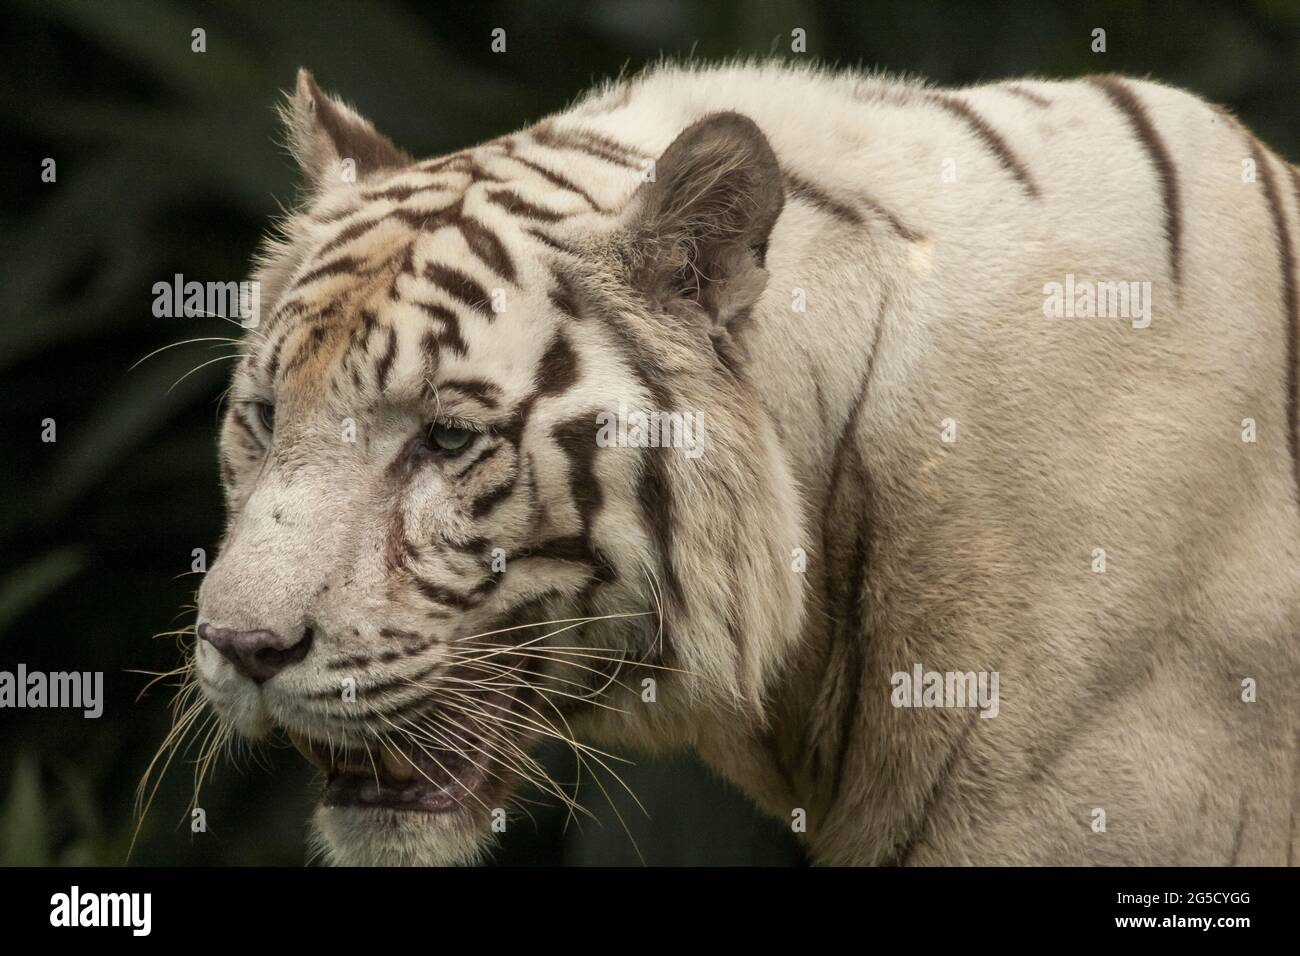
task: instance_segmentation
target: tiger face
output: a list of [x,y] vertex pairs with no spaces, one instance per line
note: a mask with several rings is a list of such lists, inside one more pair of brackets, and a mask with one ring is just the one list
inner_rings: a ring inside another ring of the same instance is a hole
[[[786,561],[799,540],[798,498],[769,421],[746,377],[744,326],[765,285],[764,256],[783,203],[780,170],[761,131],[737,114],[715,114],[690,125],[655,158],[653,182],[641,175],[636,152],[562,118],[436,161],[413,162],[357,114],[322,93],[304,70],[286,113],[294,151],[311,185],[310,199],[269,246],[258,275],[267,312],[249,333],[229,393],[219,449],[230,517],[221,549],[200,590],[194,670],[211,707],[239,733],[255,738],[282,731],[325,777],[314,827],[329,857],[340,863],[440,864],[473,860],[521,782],[568,800],[530,753],[539,740],[565,739],[588,770],[599,773],[597,754],[574,738],[585,731],[642,742],[689,742],[699,721],[760,719],[764,691],[799,632],[802,595]],[[689,449],[627,438],[609,416],[638,413],[699,422]]]

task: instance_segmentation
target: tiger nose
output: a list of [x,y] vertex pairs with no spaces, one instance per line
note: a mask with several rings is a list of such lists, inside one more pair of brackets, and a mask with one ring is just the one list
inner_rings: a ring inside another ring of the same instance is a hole
[[313,639],[313,630],[307,627],[299,638],[286,638],[271,630],[239,630],[217,627],[205,622],[198,626],[198,636],[207,641],[231,662],[237,672],[261,685],[287,667],[304,659],[310,649]]

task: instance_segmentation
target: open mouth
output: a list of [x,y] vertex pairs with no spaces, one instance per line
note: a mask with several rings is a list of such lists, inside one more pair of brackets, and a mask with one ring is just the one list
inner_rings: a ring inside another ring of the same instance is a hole
[[417,744],[405,741],[383,740],[363,749],[336,750],[292,734],[289,738],[303,756],[326,775],[322,805],[328,807],[380,808],[429,813],[447,813],[466,808],[472,803],[491,775],[489,768],[492,758],[479,746],[467,747],[465,753],[437,747],[425,742]]

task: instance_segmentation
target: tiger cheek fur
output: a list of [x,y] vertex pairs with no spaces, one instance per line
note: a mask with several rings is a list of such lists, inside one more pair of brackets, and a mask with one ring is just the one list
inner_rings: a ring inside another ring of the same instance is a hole
[[[762,253],[784,199],[780,171],[762,132],[737,114],[718,114],[691,126],[663,153],[654,183],[627,172],[623,201],[613,215],[535,158],[521,136],[441,160],[415,164],[303,74],[287,115],[296,150],[312,186],[312,200],[268,249],[259,272],[270,314],[249,334],[223,424],[221,454],[231,516],[222,548],[201,588],[195,669],[216,712],[245,736],[283,731],[326,776],[316,840],[327,858],[340,863],[447,863],[474,860],[521,781],[568,801],[528,752],[538,740],[604,732],[636,743],[688,738],[701,707],[761,722],[765,685],[800,632],[801,586],[784,564],[798,533],[797,495],[768,416],[744,372],[744,326],[766,282]],[[624,409],[673,416],[662,447],[599,437],[601,417]],[[575,756],[589,772],[609,772],[600,753],[574,741]],[[358,158],[356,182],[337,180],[343,157]]]

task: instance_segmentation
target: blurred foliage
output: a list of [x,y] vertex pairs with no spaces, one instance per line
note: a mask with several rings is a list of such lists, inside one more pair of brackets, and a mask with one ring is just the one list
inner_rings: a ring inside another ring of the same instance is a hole
[[[147,679],[133,670],[169,670],[180,658],[175,640],[147,637],[192,621],[191,549],[215,549],[222,521],[213,438],[227,350],[204,343],[170,350],[131,370],[152,349],[186,338],[227,334],[220,320],[154,318],[151,286],[178,273],[203,280],[241,278],[267,219],[295,197],[294,171],[280,146],[273,105],[303,63],[415,155],[438,154],[524,124],[564,105],[593,81],[665,56],[781,55],[795,26],[807,30],[809,54],[832,64],[876,66],[954,84],[1017,74],[1069,76],[1102,70],[1152,75],[1230,105],[1267,141],[1291,159],[1300,155],[1294,93],[1300,85],[1300,10],[1292,0],[1223,3],[974,4],[636,1],[450,4],[402,3],[7,0],[0,105],[5,191],[0,200],[3,321],[0,331],[5,467],[0,473],[0,669],[104,670],[107,702],[99,721],[66,711],[0,710],[0,863],[122,862],[131,839],[133,787],[169,724],[166,693],[157,689],[135,703]],[[174,767],[160,790],[132,860],[144,863],[302,863],[310,775],[296,754],[271,748],[249,766],[223,764],[202,794],[211,832],[192,837],[188,824],[190,768]],[[802,858],[782,824],[760,819],[744,798],[686,760],[641,762],[625,775],[651,816],[615,797],[632,836],[648,862],[791,863]],[[551,808],[514,827],[498,855],[499,862],[635,863],[637,855],[612,811],[601,812],[602,826],[564,829],[562,814]],[[507,29],[508,53],[492,54],[488,37],[495,26]],[[1107,29],[1108,53],[1089,52],[1094,27]],[[190,52],[190,30],[206,29],[207,53]],[[45,157],[57,160],[57,182],[40,182]],[[57,421],[57,443],[39,440],[45,418]],[[564,777],[563,753],[546,757]]]

